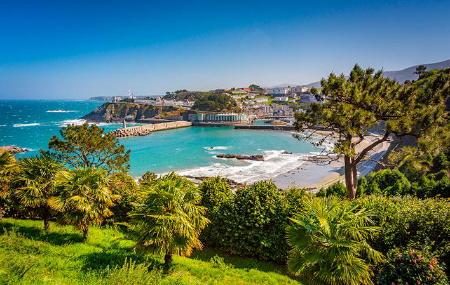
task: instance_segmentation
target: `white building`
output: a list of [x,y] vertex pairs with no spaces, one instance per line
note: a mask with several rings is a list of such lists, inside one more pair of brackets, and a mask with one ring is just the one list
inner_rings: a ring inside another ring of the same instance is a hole
[[275,88],[269,88],[265,89],[267,94],[273,96],[284,96],[290,93],[290,88],[288,87],[277,87]]
[[243,121],[248,121],[248,118],[246,114],[228,113],[198,113],[196,114],[189,114],[188,116],[188,120],[195,123],[195,122],[199,123],[206,122],[225,122],[235,123]]

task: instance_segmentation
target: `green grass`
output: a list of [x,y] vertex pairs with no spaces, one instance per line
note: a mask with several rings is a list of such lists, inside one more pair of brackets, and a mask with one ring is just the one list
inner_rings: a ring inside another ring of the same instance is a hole
[[162,259],[160,256],[139,254],[133,251],[134,242],[130,240],[120,231],[114,228],[92,228],[87,242],[83,243],[81,235],[70,226],[61,226],[52,222],[49,234],[42,231],[42,221],[3,219],[0,223],[0,284],[158,284],[300,284],[285,274],[284,267],[252,259],[228,256],[212,250],[206,249],[189,257],[175,257],[173,269],[167,275],[161,272]]

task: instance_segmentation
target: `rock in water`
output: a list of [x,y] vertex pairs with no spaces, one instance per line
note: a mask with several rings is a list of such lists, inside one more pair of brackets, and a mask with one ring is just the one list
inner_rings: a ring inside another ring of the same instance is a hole
[[263,155],[248,155],[230,154],[219,154],[215,157],[220,158],[232,159],[245,160],[264,161],[264,159]]

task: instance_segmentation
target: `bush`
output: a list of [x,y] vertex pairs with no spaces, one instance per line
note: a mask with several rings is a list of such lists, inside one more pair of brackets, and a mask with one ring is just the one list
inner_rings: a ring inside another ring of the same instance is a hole
[[409,248],[405,250],[397,249],[390,250],[387,256],[388,257],[387,262],[380,267],[377,276],[377,283],[382,285],[403,284],[412,284],[433,285],[440,284],[442,285],[449,284],[445,273],[437,258],[432,256],[426,251],[422,251]]
[[359,183],[358,192],[360,195],[365,194],[378,194],[391,196],[400,195],[405,195],[412,194],[411,185],[409,181],[403,173],[398,170],[385,169],[375,172],[371,173],[365,177],[361,178]]
[[394,248],[400,248],[413,247],[419,249],[424,249],[428,247],[433,255],[437,257],[448,266],[450,261],[450,204],[448,200],[442,199],[421,199],[410,197],[385,197],[372,195],[356,199],[353,203],[371,210],[375,216],[373,217],[377,225],[381,227],[380,233],[372,238],[370,242],[374,248],[384,253]]
[[229,253],[244,256],[250,256],[265,260],[269,260],[283,262],[286,260],[288,246],[285,237],[285,229],[287,222],[286,204],[283,195],[272,182],[261,181],[237,191],[233,199],[228,200],[221,204],[215,213],[214,217],[209,229],[211,233],[207,242]]
[[325,197],[334,196],[343,198],[347,197],[347,190],[346,186],[342,183],[341,182],[337,182],[326,188],[321,188],[317,194],[318,197]]

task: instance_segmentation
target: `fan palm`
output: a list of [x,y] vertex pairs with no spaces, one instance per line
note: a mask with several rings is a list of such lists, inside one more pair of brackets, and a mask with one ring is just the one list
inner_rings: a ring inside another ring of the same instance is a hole
[[58,200],[58,208],[62,213],[63,222],[74,225],[75,228],[82,231],[84,240],[88,238],[88,230],[91,225],[98,225],[107,217],[112,216],[111,208],[119,197],[113,194],[108,186],[108,176],[106,170],[99,168],[81,168],[77,169],[59,172],[56,176],[56,185],[59,191]]
[[205,216],[206,211],[205,207],[200,206],[201,198],[201,193],[192,182],[173,173],[171,173],[156,180],[154,184],[149,186],[148,193],[142,204],[137,207],[132,216],[137,226],[139,235],[138,246],[164,255],[165,267],[169,268],[172,262],[172,257],[174,254],[181,255],[191,255],[193,248],[202,249],[202,244],[198,237],[209,221]]
[[10,152],[0,150],[0,197],[3,198],[9,193],[9,187],[11,183],[13,178],[18,171],[19,168],[15,158]]
[[371,226],[370,214],[364,209],[358,209],[349,203],[328,198],[314,198],[306,201],[304,211],[291,219],[292,223],[287,230],[288,242],[292,248],[288,258],[288,267],[291,272],[312,284],[347,284],[351,285],[364,284],[372,284],[371,278],[373,274],[371,270],[369,262],[375,263],[381,261],[382,254],[371,248],[366,240],[379,228]]
[[60,164],[44,156],[39,157],[26,158],[19,161],[20,169],[18,177],[16,178],[17,184],[15,191],[15,193],[21,204],[36,211],[41,218],[43,219],[45,232],[49,230],[49,221],[51,217],[52,201],[54,201],[56,193],[55,188],[55,175],[63,168]]

